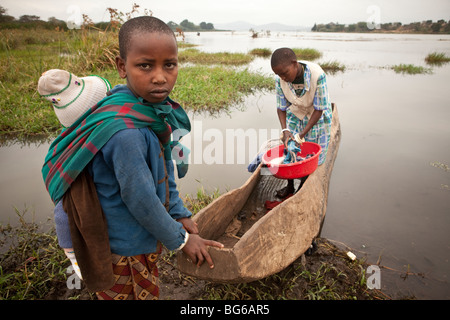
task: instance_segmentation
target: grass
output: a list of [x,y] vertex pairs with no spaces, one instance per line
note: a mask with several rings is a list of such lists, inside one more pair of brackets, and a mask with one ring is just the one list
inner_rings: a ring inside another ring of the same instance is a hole
[[[191,283],[200,291],[193,299],[215,300],[323,300],[385,299],[381,292],[375,291],[369,292],[366,288],[366,281],[363,262],[351,261],[345,256],[345,252],[339,250],[329,242],[323,239],[318,239],[318,251],[305,261],[300,258],[283,271],[260,280],[247,283],[229,284],[221,284],[206,282],[199,282],[176,271],[164,279],[164,285],[172,284],[182,286],[181,290],[190,290],[186,287]],[[45,232],[35,223],[26,222],[24,217],[27,212],[20,213],[16,210],[20,223],[16,227],[0,225],[0,247],[8,250],[0,253],[0,300],[39,300],[48,299],[83,300],[96,299],[94,295],[86,291],[83,281],[80,289],[68,289],[67,283],[68,279],[67,268],[71,265],[58,244],[54,229]],[[216,190],[209,194],[201,187],[195,196],[187,195],[183,203],[195,214],[210,203],[221,194]],[[175,253],[168,252],[162,256],[158,267],[162,274],[174,267]]]
[[178,79],[171,96],[182,105],[188,109],[196,111],[200,111],[205,110],[211,112],[216,112],[224,109],[224,107],[239,103],[245,95],[250,94],[258,90],[272,89],[273,85],[273,79],[262,75],[250,72],[246,69],[240,71],[221,66],[188,66],[180,69]]
[[178,49],[183,49],[190,48],[198,46],[197,45],[189,43],[183,41],[179,41],[178,44]]
[[[54,228],[44,232],[42,226],[26,219],[30,214],[27,209],[20,213],[16,208],[15,212],[18,217],[18,226],[0,224],[0,247],[2,251],[0,255],[0,300],[38,300],[52,298],[59,299],[57,287],[66,286],[67,276],[66,270],[71,264],[59,246]],[[218,190],[207,194],[201,187],[195,197],[188,194],[184,200],[186,205],[194,214],[206,206],[220,195]],[[72,289],[67,299],[80,299],[81,290]],[[85,297],[92,299],[93,295],[85,293]]]
[[346,66],[341,63],[337,61],[327,61],[329,62],[325,62],[319,63],[323,70],[328,74],[335,74],[339,72],[344,72],[346,68]]
[[[2,30],[0,38],[0,116],[0,143],[12,137],[21,140],[36,136],[52,136],[60,130],[60,125],[49,102],[41,98],[37,92],[37,83],[40,76],[44,71],[55,68],[67,70],[81,77],[94,74],[107,78],[113,86],[124,82],[119,78],[115,68],[115,57],[118,53],[117,32],[99,30],[91,28],[87,29],[65,31],[33,30]],[[173,93],[173,98],[178,100],[187,109],[212,111],[225,110],[239,102],[244,95],[260,90],[272,88],[272,77],[251,73],[247,70],[239,70],[234,66],[243,66],[254,59],[254,55],[238,53],[206,53],[189,47],[193,46],[179,41],[179,50],[180,69],[178,81]]]
[[310,263],[298,259],[291,266],[280,272],[260,280],[247,283],[227,284],[207,283],[203,298],[209,300],[348,300],[371,299],[379,299],[379,292],[368,292],[365,288],[367,284],[362,262],[349,262],[344,256],[345,254],[339,251],[327,241],[319,238],[318,245],[318,259]]
[[209,65],[215,64],[226,65],[242,65],[250,63],[253,59],[253,55],[242,53],[235,53],[223,52],[211,53],[203,52],[197,49],[190,48],[180,51],[178,57],[180,63],[188,62],[196,64]]
[[272,53],[271,49],[265,48],[255,48],[250,51],[249,54],[256,56],[263,57],[267,57],[271,56]]
[[416,66],[411,64],[398,64],[400,65],[395,65],[391,67],[396,73],[409,74],[413,75],[416,74],[427,74],[432,72],[431,69],[420,66]]
[[218,189],[215,190],[211,193],[206,193],[203,187],[200,187],[197,192],[196,197],[193,196],[188,194],[183,200],[184,200],[185,205],[192,213],[194,215],[200,211],[201,209],[205,207],[220,196],[220,193]]
[[444,53],[433,52],[433,53],[428,54],[425,59],[425,62],[428,64],[433,65],[437,65],[439,66],[447,63],[450,62],[450,57],[448,56]]
[[322,53],[316,49],[310,48],[292,48],[292,49],[296,55],[299,60],[307,60],[312,61],[320,58],[321,56],[322,58]]
[[66,281],[66,269],[70,264],[63,252],[58,246],[57,239],[54,231],[46,232],[42,232],[41,228],[35,223],[26,222],[24,218],[26,212],[20,213],[16,210],[20,223],[19,227],[13,227],[9,224],[5,226],[0,225],[0,242],[2,249],[9,243],[9,250],[5,253],[0,255],[0,300],[28,300],[43,299],[51,293],[56,282]]

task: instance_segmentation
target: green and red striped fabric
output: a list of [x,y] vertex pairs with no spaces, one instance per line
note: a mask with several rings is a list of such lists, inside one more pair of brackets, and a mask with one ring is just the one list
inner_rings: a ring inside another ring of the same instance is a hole
[[190,132],[190,121],[183,108],[177,103],[167,98],[164,103],[152,105],[126,93],[116,93],[103,99],[90,109],[71,126],[63,130],[50,147],[42,169],[42,173],[45,184],[52,200],[55,204],[59,201],[78,175],[93,158],[97,151],[117,132],[121,129],[150,127],[158,137],[165,149],[165,160],[171,159],[171,132],[176,129],[182,129],[186,132]]

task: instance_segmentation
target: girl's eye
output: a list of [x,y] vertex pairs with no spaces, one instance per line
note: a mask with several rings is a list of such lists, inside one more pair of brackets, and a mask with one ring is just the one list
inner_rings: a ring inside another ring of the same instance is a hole
[[175,63],[170,63],[166,64],[167,69],[168,68],[171,69],[175,68],[177,64]]
[[147,69],[146,70],[151,68],[151,66],[150,65],[145,63],[146,64],[142,64],[139,66],[143,69]]

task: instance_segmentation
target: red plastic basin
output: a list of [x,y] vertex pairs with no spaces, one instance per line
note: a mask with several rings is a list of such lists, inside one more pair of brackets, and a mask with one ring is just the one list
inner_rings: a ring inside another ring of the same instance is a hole
[[299,155],[304,158],[309,154],[314,154],[314,156],[299,162],[288,164],[275,164],[270,162],[273,160],[284,156],[284,145],[281,145],[274,148],[270,149],[263,155],[262,160],[263,164],[265,164],[271,173],[276,177],[282,179],[294,179],[303,177],[311,174],[317,169],[318,165],[319,156],[322,150],[319,144],[309,142],[304,142],[301,146],[301,151]]

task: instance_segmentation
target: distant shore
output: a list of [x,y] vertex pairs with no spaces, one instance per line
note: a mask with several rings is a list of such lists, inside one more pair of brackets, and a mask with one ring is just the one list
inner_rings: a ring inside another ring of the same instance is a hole
[[348,24],[348,25],[331,22],[327,24],[315,24],[311,30],[314,32],[335,32],[358,33],[389,33],[412,34],[450,34],[450,21],[440,20],[434,22],[430,20],[419,22],[415,22],[407,24],[403,24],[399,22],[390,23],[360,22],[353,24]]

